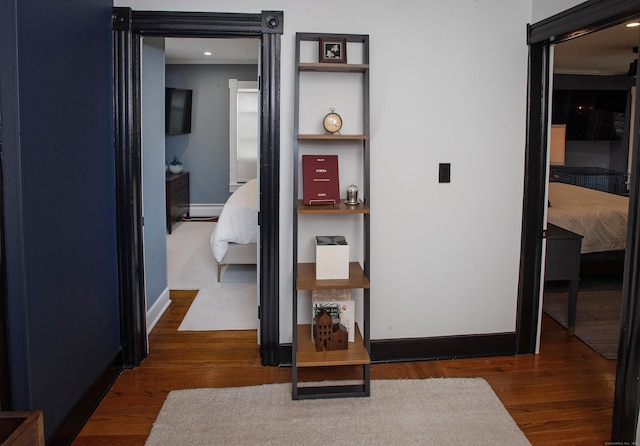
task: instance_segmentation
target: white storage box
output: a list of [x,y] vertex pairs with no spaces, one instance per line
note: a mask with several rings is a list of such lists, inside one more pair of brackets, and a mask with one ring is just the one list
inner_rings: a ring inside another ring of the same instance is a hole
[[335,279],[349,279],[349,247],[344,236],[316,236],[316,280]]
[[[355,301],[351,299],[351,289],[332,289],[328,290],[312,290],[312,322],[319,310],[326,307],[333,307],[337,306],[339,311],[339,323],[347,329],[349,342],[354,342],[355,310]],[[313,330],[311,330],[312,342],[313,340]]]

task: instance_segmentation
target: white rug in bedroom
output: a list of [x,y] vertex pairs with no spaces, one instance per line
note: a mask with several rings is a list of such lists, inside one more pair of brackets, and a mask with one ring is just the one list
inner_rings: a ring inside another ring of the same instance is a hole
[[171,235],[167,233],[167,259],[168,285],[170,290],[199,290],[216,283],[217,264],[214,258],[210,242],[210,238],[216,224],[215,222],[180,222],[174,225]]
[[257,286],[256,267],[249,265],[231,265],[224,268],[220,283],[216,280],[217,266],[210,246],[210,238],[216,223],[210,222],[180,222],[173,227],[172,234],[167,234],[168,289],[177,290],[200,290],[179,327],[180,331],[197,330],[214,330],[257,329]]
[[180,331],[229,330],[258,329],[257,292],[256,267],[252,265],[231,265],[226,268],[222,276],[221,282],[204,288],[199,291],[178,329]]

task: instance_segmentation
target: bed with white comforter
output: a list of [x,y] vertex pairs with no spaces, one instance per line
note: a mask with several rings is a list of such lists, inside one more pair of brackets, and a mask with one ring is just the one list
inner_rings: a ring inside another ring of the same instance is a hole
[[229,198],[225,204],[211,236],[211,245],[214,257],[218,265],[218,279],[219,281],[222,266],[230,264],[257,264],[258,213],[257,202],[257,180],[253,178],[236,190]]
[[576,233],[583,236],[581,254],[611,251],[625,250],[629,201],[628,197],[558,182],[550,182],[549,187],[549,193],[548,222]]

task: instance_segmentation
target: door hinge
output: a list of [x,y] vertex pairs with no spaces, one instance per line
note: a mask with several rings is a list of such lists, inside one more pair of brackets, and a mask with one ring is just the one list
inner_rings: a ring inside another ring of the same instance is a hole
[[260,320],[262,317],[261,306],[258,306],[258,319]]

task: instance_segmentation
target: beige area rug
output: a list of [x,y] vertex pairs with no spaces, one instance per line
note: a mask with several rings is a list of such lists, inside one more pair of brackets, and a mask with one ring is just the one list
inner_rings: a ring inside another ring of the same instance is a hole
[[329,445],[333,444],[356,445],[460,445],[515,446],[531,445],[485,380],[478,378],[449,378],[417,380],[375,380],[371,382],[371,397],[355,398],[292,401],[291,396],[291,384],[278,384],[248,387],[170,391],[146,442],[146,446],[185,445]]
[[220,282],[217,281],[217,265],[211,249],[210,238],[216,222],[179,222],[173,226],[172,234],[167,234],[167,257],[169,290],[199,290],[183,321],[179,327],[179,331],[189,331],[257,329],[258,324],[257,319],[257,278],[255,265],[230,265],[224,268]]
[[[621,290],[612,291],[579,291],[578,296],[576,314],[575,335],[590,347],[606,359],[616,359],[620,330]],[[546,291],[544,296],[543,311],[563,326],[568,328],[568,292],[555,291],[551,292]]]

